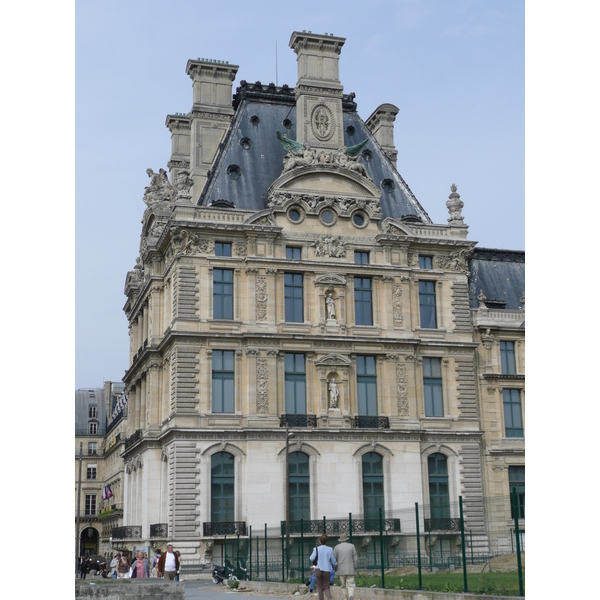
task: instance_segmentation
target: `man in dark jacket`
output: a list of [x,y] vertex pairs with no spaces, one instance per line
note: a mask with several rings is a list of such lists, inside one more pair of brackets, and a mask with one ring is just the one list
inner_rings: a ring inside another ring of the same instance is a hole
[[159,575],[174,582],[176,574],[179,569],[179,559],[173,550],[173,545],[169,543],[167,546],[167,551],[161,555],[157,567]]

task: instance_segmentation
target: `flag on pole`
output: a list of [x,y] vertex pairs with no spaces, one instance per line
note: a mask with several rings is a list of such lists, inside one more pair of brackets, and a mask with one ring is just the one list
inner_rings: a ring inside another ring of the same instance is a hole
[[107,494],[107,490],[105,486],[103,490],[102,500],[106,500],[108,498]]
[[109,499],[113,497],[113,494],[111,490],[110,485],[107,485],[105,488],[106,498]]

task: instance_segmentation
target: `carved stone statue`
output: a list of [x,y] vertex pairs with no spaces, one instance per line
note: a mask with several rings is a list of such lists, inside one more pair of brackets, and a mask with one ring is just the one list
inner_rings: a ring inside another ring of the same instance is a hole
[[146,205],[150,206],[162,201],[173,201],[176,196],[176,191],[170,183],[166,171],[160,167],[159,173],[155,173],[152,169],[148,168],[146,171],[151,180],[150,185],[145,188],[143,200]]
[[175,179],[175,187],[177,194],[177,201],[191,201],[192,196],[191,191],[194,181],[191,177],[189,172],[185,170],[180,170]]
[[335,303],[333,298],[332,293],[329,293],[326,298],[327,318],[327,320],[336,320]]
[[338,406],[339,394],[339,390],[334,378],[333,377],[329,384],[330,406],[332,408],[337,408]]

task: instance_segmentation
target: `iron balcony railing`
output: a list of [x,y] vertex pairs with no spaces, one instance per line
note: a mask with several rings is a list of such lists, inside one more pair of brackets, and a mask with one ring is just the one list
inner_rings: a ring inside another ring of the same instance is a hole
[[142,438],[142,431],[141,429],[137,429],[134,433],[125,440],[125,450],[126,450]]
[[228,521],[230,522],[205,522],[203,525],[203,533],[205,537],[217,536],[234,535],[247,536],[247,529],[246,522]]
[[140,539],[142,538],[142,526],[136,526],[124,526],[112,528],[111,533],[113,540]]
[[157,524],[150,524],[150,538],[157,538],[166,539],[168,536],[168,523],[159,523]]
[[312,414],[281,414],[280,417],[280,427],[285,427],[286,424],[288,424],[290,428],[299,427],[316,427],[317,423],[316,415]]
[[385,416],[361,416],[355,416],[352,424],[353,428],[368,429],[390,429],[389,418]]
[[424,519],[424,528],[425,532],[442,531],[460,531],[460,518],[430,518],[428,519]]
[[[321,535],[325,533],[328,535],[333,536],[350,533],[350,519],[330,520],[322,520],[290,521],[290,534],[296,534]],[[352,534],[358,534],[378,532],[380,529],[380,523],[378,518],[366,519],[356,519],[352,518]],[[382,527],[384,532],[393,533],[401,533],[401,524],[399,518],[386,518],[382,520]],[[285,532],[285,521],[281,521],[282,532]]]

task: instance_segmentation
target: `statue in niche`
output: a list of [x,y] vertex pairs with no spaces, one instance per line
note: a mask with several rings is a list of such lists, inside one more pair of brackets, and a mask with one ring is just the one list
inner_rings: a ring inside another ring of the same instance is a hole
[[330,406],[330,408],[337,408],[339,399],[339,390],[334,378],[332,378],[329,384]]
[[327,294],[326,301],[327,316],[327,320],[331,320],[336,321],[335,303],[331,292]]

